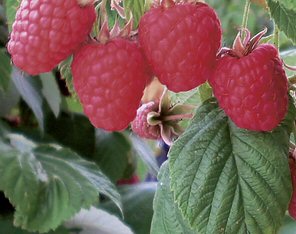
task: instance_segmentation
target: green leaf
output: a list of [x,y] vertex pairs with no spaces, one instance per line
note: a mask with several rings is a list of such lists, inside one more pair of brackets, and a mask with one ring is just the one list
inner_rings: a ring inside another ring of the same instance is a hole
[[195,116],[186,132],[177,140],[170,150],[169,159],[171,182],[171,187],[174,192],[174,197],[182,213],[196,231],[206,234],[227,233],[237,233],[268,234],[277,233],[288,205],[291,194],[291,185],[289,168],[287,159],[289,146],[289,137],[295,117],[295,107],[291,104],[285,121],[272,132],[253,132],[237,128],[217,105],[214,99],[208,101],[198,109]]
[[36,117],[40,127],[43,131],[44,127],[44,116],[42,108],[42,98],[40,92],[40,90],[34,84],[34,80],[33,78],[26,75],[16,68],[14,68],[12,74],[12,80],[14,83],[21,96],[31,109]]
[[111,9],[111,0],[106,0],[106,10],[108,17],[108,24],[109,28],[113,28],[114,25],[116,20],[118,20],[120,25],[124,24],[125,23],[123,19],[119,16],[116,10]]
[[76,93],[73,84],[73,79],[71,69],[71,64],[73,59],[72,55],[65,60],[61,62],[58,66],[58,68],[61,74],[62,80],[63,78],[66,82],[66,85],[70,93],[73,97],[76,97]]
[[147,143],[140,138],[135,135],[131,135],[128,137],[130,137],[132,144],[132,146],[135,152],[139,157],[145,164],[149,169],[149,171],[152,175],[157,176],[159,169],[159,167],[153,151]]
[[123,1],[125,12],[125,13],[128,18],[131,11],[133,18],[134,28],[137,28],[139,23],[139,21],[142,15],[144,14],[145,10],[145,4],[146,0],[127,0]]
[[[1,140],[9,133],[7,132],[10,132],[10,129],[7,123],[6,123],[1,120],[0,123],[0,139]],[[0,145],[1,143],[1,142],[0,140]]]
[[94,158],[95,162],[99,165],[103,172],[114,182],[115,182],[124,177],[124,174],[127,168],[132,162],[131,145],[127,138],[121,133],[117,132],[110,133],[96,129],[96,148]]
[[[7,20],[6,19],[5,9],[3,5],[0,4],[0,47],[5,47],[8,40],[8,29],[6,23]],[[1,4],[1,0],[0,2]]]
[[60,111],[61,97],[60,91],[57,83],[52,73],[42,73],[44,74],[40,74],[40,76],[42,84],[42,94],[44,95],[45,99],[49,105],[49,106],[56,117],[58,116]]
[[12,147],[1,147],[0,152],[0,190],[4,191],[5,195],[16,209],[14,216],[14,223],[15,225],[30,231],[46,232],[57,227],[64,221],[70,218],[82,208],[88,208],[93,204],[97,202],[99,193],[103,194],[110,198],[119,207],[121,207],[120,196],[114,186],[95,164],[82,159],[76,154],[70,150],[56,146],[55,147],[47,145],[36,147],[34,143],[16,135],[9,135]]
[[65,226],[70,229],[77,229],[81,230],[79,234],[110,234],[114,233],[119,234],[133,234],[129,227],[124,224],[118,217],[114,216],[103,210],[95,208],[96,207],[92,207],[88,210],[83,209],[70,220],[65,223]]
[[63,109],[63,110],[71,112],[79,113],[83,113],[83,108],[81,104],[78,100],[77,98],[71,96],[69,97],[64,97],[62,104],[65,104],[64,105],[64,106],[62,105]]
[[174,202],[173,194],[170,189],[169,166],[166,161],[162,166],[159,173],[158,177],[159,181],[153,204],[154,213],[152,221],[151,230],[151,234],[193,234],[195,233],[186,222],[183,218],[177,206]]
[[207,100],[212,97],[212,89],[210,85],[207,82],[203,84],[198,87],[199,100],[202,102],[206,101]]
[[173,103],[184,104],[189,104],[197,106],[201,105],[202,103],[203,102],[212,97],[212,90],[208,83],[204,83],[197,88],[186,92],[182,92],[176,93],[170,91],[170,97]]
[[[14,226],[12,218],[8,217],[10,218],[0,218],[0,221],[1,233],[10,234],[38,234],[35,232],[30,232],[19,228]],[[67,229],[63,227],[60,227],[54,231],[51,231],[46,234],[70,234],[70,233]]]
[[1,63],[0,70],[0,91],[6,91],[8,88],[10,83],[11,77],[11,68],[10,59],[8,55],[6,54],[5,49],[0,49],[0,65]]
[[[285,3],[281,1],[268,0],[268,5],[270,9],[270,13],[272,18],[274,19],[280,30],[284,32],[295,44],[296,42],[296,7],[292,9],[288,3],[288,1],[285,1]],[[291,4],[295,5],[295,4],[294,0]]]
[[197,104],[195,103],[199,102],[199,94],[197,89],[192,89],[192,90],[185,92],[173,93],[175,92],[169,91],[168,90],[172,103],[187,104]]
[[5,91],[0,91],[0,101],[1,105],[0,112],[0,116],[3,117],[9,115],[13,107],[15,107],[18,102],[19,102],[20,98],[20,96],[13,83],[10,79],[8,89]]
[[287,9],[291,9],[296,10],[296,2],[293,0],[272,0],[278,2],[279,2],[284,5]]
[[120,193],[122,194],[122,198],[124,205],[124,212],[125,222],[130,226],[131,226],[135,233],[148,234],[150,233],[150,229],[153,212],[152,204],[154,195],[156,190],[156,183],[150,182],[146,183],[138,183],[140,184],[122,186],[120,189]]
[[[285,50],[287,51],[282,51],[280,54],[281,58],[283,59],[286,64],[294,66],[296,65],[296,49],[294,48],[295,49]],[[291,76],[295,74],[295,71],[293,71],[287,68],[285,68],[286,74],[289,76]]]
[[7,218],[0,218],[0,221],[1,233],[18,234],[34,234],[31,232],[29,232],[16,227],[13,225],[13,221]]
[[51,114],[46,117],[45,132],[51,136],[62,145],[69,147],[77,152],[81,155],[90,158],[93,154],[95,150],[95,130],[89,121],[84,115],[76,113],[70,113],[62,112],[57,119]]
[[21,1],[17,0],[6,0],[5,3],[5,7],[6,11],[7,21],[9,29],[9,31],[11,31],[12,25],[12,24],[14,21],[17,9],[20,3],[19,2]]
[[[133,185],[128,185],[120,186],[119,189],[122,198],[124,215],[124,221],[132,228],[135,233],[140,234],[150,234],[150,230],[153,211],[152,207],[154,195],[156,190],[156,182],[148,182],[146,183],[141,183]],[[105,203],[101,203],[99,207],[100,207],[120,217],[121,216],[115,206],[110,201]],[[158,234],[164,234],[163,232]]]
[[[170,97],[173,104],[183,104],[192,105],[197,107],[199,106],[205,101],[212,97],[212,88],[207,82],[203,84],[199,86],[199,87],[186,92],[182,92],[176,93],[169,91],[170,93]],[[184,129],[186,129],[191,121],[189,119],[185,119],[180,122],[180,126]]]
[[282,227],[280,228],[279,233],[280,234],[295,234],[296,226],[296,221],[289,216],[286,215],[284,219],[284,222]]

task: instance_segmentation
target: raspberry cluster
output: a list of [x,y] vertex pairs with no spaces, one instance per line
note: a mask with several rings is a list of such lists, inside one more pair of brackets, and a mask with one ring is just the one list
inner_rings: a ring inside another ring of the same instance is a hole
[[[49,71],[68,56],[74,54],[72,69],[74,87],[83,106],[85,113],[95,127],[111,131],[117,131],[125,129],[137,115],[137,110],[140,105],[144,89],[151,79],[152,75],[158,77],[159,81],[173,92],[187,91],[194,88],[207,81],[211,84],[214,94],[223,110],[238,127],[256,131],[271,131],[281,122],[287,112],[288,102],[288,85],[286,75],[277,49],[271,44],[258,44],[264,31],[252,38],[247,30],[245,39],[241,41],[241,34],[236,39],[233,49],[221,48],[222,32],[220,20],[214,10],[206,4],[200,2],[164,0],[154,5],[141,17],[137,35],[132,37],[126,34],[106,34],[106,28],[102,28],[101,37],[95,38],[90,37],[96,14],[93,1],[65,0],[23,0],[17,12],[16,17],[8,46],[8,50],[15,65],[26,72],[33,75]],[[138,115],[132,126],[145,137],[157,139],[160,133],[147,122],[148,111],[156,104],[145,104],[138,111]],[[172,117],[165,116],[171,122]]]

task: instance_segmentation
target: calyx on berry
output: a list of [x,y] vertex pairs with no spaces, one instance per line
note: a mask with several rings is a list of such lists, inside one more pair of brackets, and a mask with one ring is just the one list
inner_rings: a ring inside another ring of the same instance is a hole
[[116,20],[114,25],[112,29],[110,31],[108,25],[108,20],[106,19],[103,23],[100,31],[98,36],[96,38],[100,43],[104,44],[109,41],[109,40],[114,38],[119,37],[125,38],[133,36],[132,27],[133,29],[133,20],[131,17],[130,19],[123,28],[120,28],[120,26],[118,20]]
[[83,7],[93,4],[94,0],[77,0],[78,4],[82,7]]
[[149,125],[154,126],[158,126],[160,130],[161,137],[167,145],[171,145],[174,139],[175,139],[183,133],[183,128],[179,124],[180,121],[184,119],[192,119],[192,112],[196,107],[192,105],[180,104],[172,105],[166,88],[160,98],[158,110],[148,113],[147,117],[147,121]]
[[165,9],[180,3],[182,4],[187,3],[193,3],[191,4],[198,3],[203,3],[206,1],[202,0],[174,0],[176,1],[172,0],[160,0],[158,1],[154,1],[154,6],[161,6]]
[[[249,30],[245,28],[240,30],[235,39],[233,44],[233,48],[232,49],[224,47],[222,48],[218,54],[218,57],[223,57],[223,55],[227,54],[231,56],[240,58],[245,56],[249,54],[258,46],[261,39],[266,33],[267,32],[267,28],[266,28],[251,38],[251,35]],[[245,33],[246,35],[243,41],[242,38],[242,34]]]
[[132,13],[130,13],[130,17],[128,19],[125,15],[124,10],[119,4],[120,4],[121,0],[111,0],[111,8],[115,10],[121,17],[122,18],[126,20],[126,23],[122,29],[117,18],[116,20],[115,18],[115,22],[112,29],[110,31],[108,24],[109,19],[106,6],[106,0],[103,0],[100,5],[100,14],[101,18],[99,21],[99,32],[97,36],[96,34],[96,40],[103,44],[107,43],[110,40],[117,37],[133,39],[131,38],[136,34],[133,30],[133,20]]

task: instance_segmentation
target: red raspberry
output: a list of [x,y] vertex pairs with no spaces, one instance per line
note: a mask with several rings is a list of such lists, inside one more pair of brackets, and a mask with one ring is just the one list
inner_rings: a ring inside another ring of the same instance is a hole
[[161,83],[165,84],[170,90],[177,92],[190,90],[205,82],[211,76],[214,69],[216,59],[216,55],[221,45],[221,27],[220,22],[214,10],[207,5],[202,3],[192,4],[191,3],[177,4],[170,2],[170,6],[164,6],[168,0],[164,0],[162,6],[152,8],[141,18],[139,26],[139,36],[140,44],[143,48],[145,54],[154,72],[159,79]]
[[[210,81],[213,88],[214,94],[218,100],[220,106],[238,127],[256,131],[271,131],[278,125],[285,116],[288,106],[288,85],[286,76],[277,50],[273,45],[267,44],[262,44],[249,51],[252,48],[245,48],[244,54],[237,56],[233,50],[229,52],[219,59],[214,77]],[[251,42],[244,44],[254,46],[252,39]]]
[[121,179],[117,181],[117,185],[131,185],[140,183],[140,179],[139,176],[135,175],[134,174],[131,178],[125,179]]
[[141,137],[149,139],[160,139],[161,137],[160,133],[160,129],[158,125],[153,126],[148,123],[147,118],[148,113],[153,112],[157,112],[159,108],[159,103],[151,101],[142,105],[137,111],[137,115],[135,119],[133,121],[131,125],[133,132],[134,132]]
[[12,57],[12,60],[15,65],[29,74],[34,75],[52,70],[56,65],[73,53],[76,48],[86,39],[91,30],[96,17],[95,10],[93,4],[82,7],[74,0],[23,0],[16,14],[15,21],[12,28],[11,38],[8,44],[8,50]]
[[135,117],[147,82],[151,80],[147,73],[147,67],[144,61],[144,58],[137,44],[137,43],[121,38],[116,38],[109,41],[105,44],[95,43],[88,44],[84,46],[74,55],[74,59],[72,65],[72,70],[74,87],[79,97],[84,109],[85,113],[95,127],[111,131],[117,131],[125,129]]
[[291,175],[291,177],[293,188],[293,192],[292,197],[290,201],[289,208],[289,213],[295,220],[296,218],[296,163],[294,159],[289,159],[289,163]]

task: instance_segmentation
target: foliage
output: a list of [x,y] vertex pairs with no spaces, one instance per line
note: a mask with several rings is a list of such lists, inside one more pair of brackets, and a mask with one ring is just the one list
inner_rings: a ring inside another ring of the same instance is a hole
[[182,215],[177,206],[174,202],[174,197],[172,192],[170,189],[170,184],[169,167],[166,161],[162,166],[159,175],[159,182],[156,195],[155,196],[153,208],[154,208],[154,214],[152,222],[152,227],[151,232],[152,234],[161,233],[168,233],[177,234],[181,233],[192,234],[195,232],[191,229],[188,223],[183,219]]
[[[265,133],[248,131],[237,128],[218,106],[208,82],[188,92],[176,93],[170,92],[170,97],[173,104],[185,104],[195,106],[196,112],[191,120],[182,122],[185,131],[174,143],[169,152],[169,159],[159,170],[159,158],[153,157],[159,150],[155,142],[143,140],[131,134],[129,130],[122,132],[106,132],[100,129],[95,129],[83,113],[72,82],[71,66],[72,55],[51,72],[32,77],[14,67],[5,48],[8,37],[20,1],[7,0],[0,3],[0,194],[7,198],[0,200],[0,233],[30,234],[40,232],[54,234],[83,233],[161,234],[222,233],[228,234],[247,233],[272,233],[289,234],[295,232],[296,224],[286,213],[292,190],[288,164],[289,147],[294,146],[290,139],[295,138],[295,94],[294,90],[295,71],[286,70],[291,82],[291,94],[289,111],[284,121],[274,131]],[[279,41],[280,55],[285,63],[295,66],[296,22],[296,3],[292,0],[254,0],[249,14],[248,27],[253,35],[267,26],[268,38],[263,39],[270,43],[277,42],[277,33],[279,33]],[[230,47],[242,20],[243,5],[240,1],[230,0],[219,1],[209,0],[207,2],[217,11],[223,26],[223,46]],[[140,18],[151,6],[152,0],[125,0],[120,6],[124,7],[127,19],[123,19],[110,7],[111,1],[107,1],[107,11],[110,28],[114,25],[117,18],[122,26],[132,14],[134,21],[134,29],[137,29]],[[133,177],[140,169],[145,180],[146,172],[158,178],[159,182],[141,182],[135,185],[116,186],[118,181]],[[94,28],[92,35],[97,34],[97,28]]]
[[[192,122],[185,134],[178,139],[170,150],[169,160],[170,166],[171,187],[174,192],[174,197],[182,213],[196,231],[203,233],[217,233],[221,227],[227,233],[276,233],[281,224],[281,220],[287,208],[291,192],[290,174],[287,162],[289,136],[291,127],[296,113],[293,104],[285,122],[272,133],[264,133],[250,132],[236,127],[217,106],[215,100],[210,100],[198,109]],[[280,138],[281,144],[275,144]]]
[[296,3],[293,1],[280,1],[282,2],[272,0],[268,0],[268,5],[270,9],[270,13],[271,15],[274,19],[280,30],[282,30],[295,44],[296,42],[296,26],[295,22],[296,8]]
[[[122,199],[125,221],[131,228],[135,233],[148,234],[150,233],[151,223],[153,212],[152,205],[157,183],[153,182],[148,182],[135,185],[125,185],[119,187],[119,191],[122,197]],[[115,214],[120,218],[121,216],[118,210],[114,205],[115,204],[110,202],[106,202],[99,205],[99,208],[106,210]]]
[[[0,168],[1,184],[0,188],[10,200],[16,211],[14,215],[14,224],[28,230],[44,232],[54,229],[63,221],[69,218],[82,208],[88,208],[97,201],[99,192],[109,197],[121,208],[121,204],[119,195],[116,190],[107,177],[105,177],[95,165],[82,159],[76,154],[70,150],[54,145],[38,145],[22,136],[14,134],[10,134],[6,136],[7,140],[2,143],[0,152],[1,156]],[[73,180],[73,175],[75,175],[75,180]]]
[[6,54],[4,49],[0,49],[0,61],[1,65],[0,70],[0,88],[2,91],[6,91],[8,88],[10,80],[11,67],[10,64],[10,59],[7,54]]

